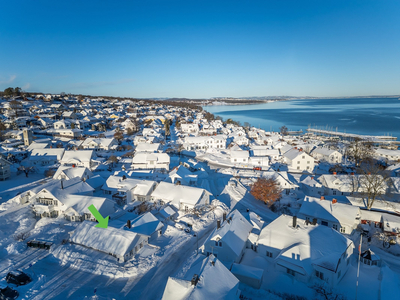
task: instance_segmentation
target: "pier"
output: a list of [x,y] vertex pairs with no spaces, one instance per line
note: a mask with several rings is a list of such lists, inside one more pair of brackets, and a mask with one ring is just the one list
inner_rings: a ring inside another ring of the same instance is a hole
[[376,144],[394,144],[399,145],[400,143],[398,140],[397,142],[397,137],[389,136],[382,136],[364,135],[349,133],[342,132],[330,130],[313,128],[308,128],[307,131],[316,135],[320,135],[330,137],[339,137],[346,140],[353,140],[357,138],[365,140],[368,140]]

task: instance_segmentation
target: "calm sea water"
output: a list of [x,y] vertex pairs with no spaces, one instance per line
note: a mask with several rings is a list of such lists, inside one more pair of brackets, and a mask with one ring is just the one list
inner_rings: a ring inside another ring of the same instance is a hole
[[248,121],[252,126],[259,127],[266,130],[279,131],[279,127],[285,125],[291,130],[298,130],[302,129],[304,133],[309,126],[340,131],[350,133],[370,135],[389,135],[396,136],[400,141],[400,100],[397,98],[358,98],[336,99],[318,99],[296,100],[274,102],[254,105],[237,105],[229,106],[225,105],[217,106],[207,106],[203,107],[205,110],[222,117],[225,120],[229,118],[243,123]]

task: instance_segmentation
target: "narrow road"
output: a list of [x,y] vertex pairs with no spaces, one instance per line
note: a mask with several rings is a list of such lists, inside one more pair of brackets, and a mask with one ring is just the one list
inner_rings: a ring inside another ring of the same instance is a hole
[[[163,293],[169,276],[173,276],[179,271],[181,270],[182,265],[190,256],[196,249],[197,245],[196,238],[192,236],[192,241],[187,243],[181,248],[176,251],[169,257],[160,264],[156,266],[153,270],[155,270],[154,274],[148,281],[146,286],[143,290],[139,299],[147,300],[150,299],[152,300],[161,299]],[[215,221],[203,231],[200,234],[198,242],[199,247],[204,242],[216,225],[216,221]]]

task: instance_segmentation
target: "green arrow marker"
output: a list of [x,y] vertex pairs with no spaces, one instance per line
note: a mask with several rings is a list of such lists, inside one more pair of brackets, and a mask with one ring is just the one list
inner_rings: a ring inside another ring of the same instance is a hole
[[107,228],[108,227],[108,223],[109,217],[108,215],[106,218],[103,218],[101,214],[98,211],[93,204],[87,208],[89,209],[89,210],[93,215],[99,223],[95,227],[103,228]]

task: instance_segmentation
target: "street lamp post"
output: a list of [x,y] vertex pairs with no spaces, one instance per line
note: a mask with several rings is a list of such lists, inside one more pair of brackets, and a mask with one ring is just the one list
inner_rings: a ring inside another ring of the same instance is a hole
[[359,275],[360,265],[361,251],[362,243],[362,239],[363,233],[361,233],[360,236],[360,242],[359,247],[358,251],[359,249],[358,263],[357,276],[356,289],[356,293],[355,300],[357,300],[358,292]]

